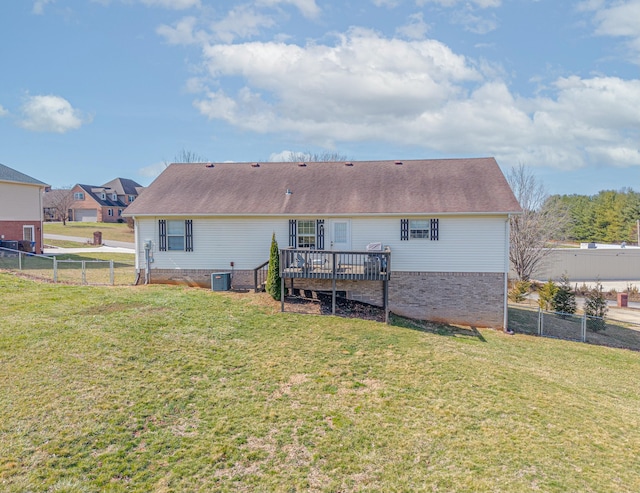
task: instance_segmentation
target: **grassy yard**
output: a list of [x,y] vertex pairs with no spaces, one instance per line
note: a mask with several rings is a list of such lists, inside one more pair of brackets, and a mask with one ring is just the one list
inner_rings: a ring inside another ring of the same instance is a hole
[[[103,241],[108,240],[134,243],[134,232],[124,223],[116,223],[74,222],[67,222],[65,226],[60,222],[44,222],[44,234],[52,234],[81,237],[93,240],[93,233],[97,231],[101,231]],[[47,240],[44,243],[54,244]]]
[[0,273],[3,308],[0,318],[0,490],[7,492],[369,492],[640,492],[640,379],[640,354],[630,351],[486,330],[474,331],[427,324],[421,329],[350,319],[279,312],[279,304],[262,295],[222,292],[173,286],[85,287],[38,283]]

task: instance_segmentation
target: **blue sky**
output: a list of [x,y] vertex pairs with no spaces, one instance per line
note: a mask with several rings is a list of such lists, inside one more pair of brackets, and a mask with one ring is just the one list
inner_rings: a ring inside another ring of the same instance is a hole
[[99,185],[117,177],[131,178],[146,186],[183,148],[211,161],[263,161],[284,159],[290,152],[335,152],[354,160],[495,156],[504,171],[521,163],[531,168],[550,193],[594,194],[603,189],[640,188],[640,0],[254,0],[242,1],[176,0],[3,0],[0,5],[0,162],[56,187],[81,183]]

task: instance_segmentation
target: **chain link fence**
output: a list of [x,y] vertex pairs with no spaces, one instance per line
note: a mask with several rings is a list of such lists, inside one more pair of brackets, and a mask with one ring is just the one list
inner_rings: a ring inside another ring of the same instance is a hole
[[589,316],[585,314],[570,314],[548,311],[535,307],[522,304],[509,304],[509,329],[519,333],[577,341],[606,346],[630,349],[640,351],[640,325],[627,321],[619,320],[609,317],[604,318]]
[[135,283],[136,277],[135,268],[133,260],[129,263],[120,261],[108,260],[61,258],[54,256],[39,255],[0,247],[0,269],[19,272],[30,277],[60,283],[91,285],[131,285]]

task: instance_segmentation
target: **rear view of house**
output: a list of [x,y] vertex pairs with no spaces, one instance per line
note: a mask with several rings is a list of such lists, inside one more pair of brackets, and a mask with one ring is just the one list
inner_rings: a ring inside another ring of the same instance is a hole
[[[415,318],[481,326],[504,327],[509,239],[509,215],[522,212],[494,158],[472,159],[298,163],[211,163],[170,165],[123,214],[135,218],[137,267],[152,282],[171,282],[210,286],[211,272],[232,271],[232,287],[252,287],[255,268],[267,260],[273,232],[281,248],[291,253],[290,260],[296,263],[299,255],[309,275],[291,276],[287,283],[296,289],[331,290],[333,281],[320,274],[329,257],[321,252],[341,252],[330,257],[346,266],[349,258],[354,272],[363,272],[371,266],[388,268],[388,293],[377,277],[342,277],[335,288],[345,297],[381,305],[388,294],[388,306],[393,313]],[[359,257],[349,252],[365,252],[368,247],[385,254]]]
[[42,194],[47,185],[40,181],[7,166],[0,164],[0,241],[6,248],[19,249],[31,252],[41,252],[43,244],[42,227],[43,217]]

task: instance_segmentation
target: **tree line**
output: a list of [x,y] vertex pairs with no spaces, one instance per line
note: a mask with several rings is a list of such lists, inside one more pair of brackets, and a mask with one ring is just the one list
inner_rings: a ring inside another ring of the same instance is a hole
[[563,239],[584,242],[617,243],[627,242],[636,244],[637,240],[637,222],[640,217],[640,193],[633,191],[630,187],[618,191],[606,190],[592,196],[580,195],[553,195],[548,197],[546,207],[555,210],[566,210],[568,217],[567,222],[559,232],[559,237],[553,239],[559,240]]

